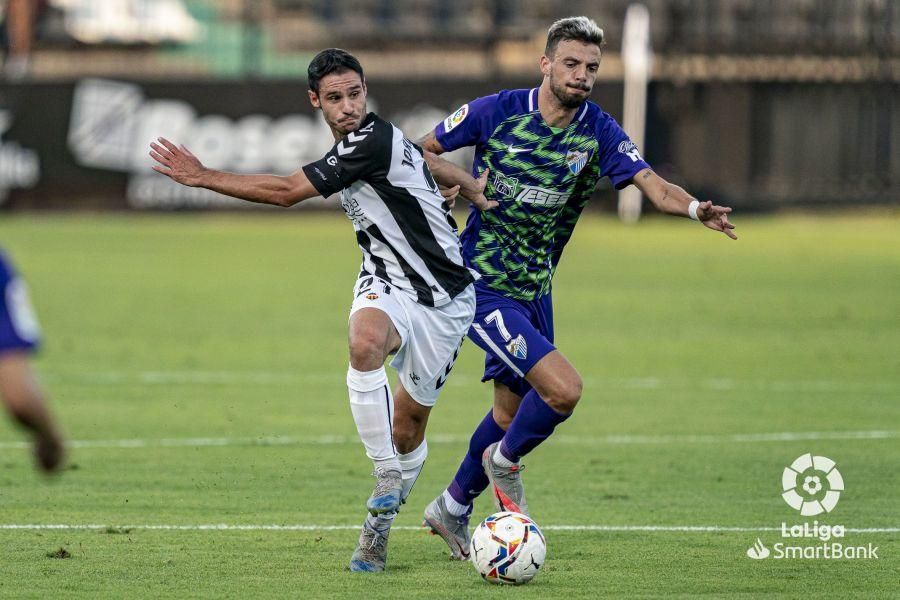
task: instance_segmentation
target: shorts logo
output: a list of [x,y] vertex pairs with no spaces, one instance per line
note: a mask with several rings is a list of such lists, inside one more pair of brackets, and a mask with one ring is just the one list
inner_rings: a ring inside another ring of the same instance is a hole
[[369,300],[372,301],[376,300],[380,297],[379,296],[378,294],[373,292],[368,292],[365,297]]
[[632,162],[637,162],[642,159],[642,158],[637,148],[636,144],[629,140],[625,140],[620,143],[618,147],[618,152],[625,154],[631,158]]
[[449,132],[462,122],[468,114],[469,109],[468,104],[464,104],[455,112],[444,120],[444,127],[445,133]]
[[833,460],[823,456],[814,456],[810,454],[805,454],[797,458],[790,466],[785,468],[782,475],[783,497],[787,504],[804,516],[813,516],[826,512],[831,512],[835,507],[840,497],[840,493],[844,488],[844,481]]
[[571,151],[566,156],[566,162],[569,169],[573,175],[577,175],[585,166],[590,156],[589,152]]
[[409,376],[411,381],[414,385],[418,386],[421,379],[422,378],[413,372],[410,372]]
[[521,333],[518,336],[506,344],[506,348],[510,355],[520,360],[526,359],[527,355],[527,344],[525,339]]
[[9,282],[5,291],[5,299],[11,321],[13,331],[18,337],[27,342],[36,343],[40,336],[40,328],[35,313],[31,304],[26,286],[21,279],[17,278]]

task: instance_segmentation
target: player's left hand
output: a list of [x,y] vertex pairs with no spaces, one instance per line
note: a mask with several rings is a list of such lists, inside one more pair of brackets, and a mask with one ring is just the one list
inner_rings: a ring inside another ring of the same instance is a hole
[[184,145],[178,146],[164,138],[160,137],[158,143],[154,142],[150,145],[152,150],[148,154],[160,164],[151,166],[154,170],[167,176],[181,184],[194,187],[201,186],[203,182],[203,175],[207,170],[198,159]]
[[715,205],[710,201],[702,201],[697,208],[697,216],[703,225],[709,228],[723,233],[733,240],[738,240],[737,236],[733,233],[734,225],[728,221],[728,214],[732,212],[732,208]]
[[482,211],[494,209],[499,206],[499,202],[494,200],[488,200],[484,194],[487,184],[490,169],[485,169],[475,181],[476,185],[474,189],[460,194],[477,208]]
[[461,186],[457,185],[450,188],[441,187],[440,192],[444,199],[450,209],[454,208],[456,199],[459,194],[460,188]]

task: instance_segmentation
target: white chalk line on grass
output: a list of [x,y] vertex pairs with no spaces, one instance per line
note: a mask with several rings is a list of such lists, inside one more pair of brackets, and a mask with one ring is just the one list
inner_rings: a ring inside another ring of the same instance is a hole
[[[359,525],[270,525],[248,524],[205,524],[183,525],[109,525],[87,524],[0,524],[0,530],[94,530],[116,532],[128,530],[171,531],[359,531]],[[641,525],[546,525],[540,528],[545,531],[635,532],[715,533],[741,532],[758,533],[780,531],[777,527],[683,526]],[[886,528],[845,528],[846,533],[900,533],[900,527],[888,527]],[[392,531],[424,531],[422,526],[393,526]]]
[[[625,445],[750,443],[841,440],[872,440],[895,439],[900,437],[900,431],[886,430],[868,430],[862,431],[808,432],[784,432],[716,435],[682,434],[660,435],[606,435],[590,436],[565,434],[554,436],[554,442],[569,445]],[[207,437],[185,438],[85,440],[71,440],[66,443],[71,448],[85,449],[104,448],[156,448],[179,447],[212,447],[326,445],[346,445],[359,443],[358,436],[342,435],[320,435],[315,436]],[[468,442],[470,435],[456,434],[435,434],[427,436],[430,444],[455,444]],[[24,441],[0,441],[0,450],[27,448],[31,445]]]
[[[63,384],[70,383],[97,385],[236,385],[242,384],[263,385],[295,385],[315,383],[343,382],[343,373],[304,372],[170,370],[166,371],[117,371],[72,373],[47,371],[42,374],[50,382]],[[723,378],[691,379],[671,379],[656,377],[628,378],[601,378],[589,376],[585,378],[585,384],[600,386],[606,389],[639,390],[685,390],[702,389],[716,391],[746,390],[776,392],[863,393],[884,393],[900,390],[900,382],[867,380],[855,381],[824,379],[792,379],[784,380]],[[476,384],[477,379],[463,374],[456,374],[448,380],[447,385],[453,387]]]

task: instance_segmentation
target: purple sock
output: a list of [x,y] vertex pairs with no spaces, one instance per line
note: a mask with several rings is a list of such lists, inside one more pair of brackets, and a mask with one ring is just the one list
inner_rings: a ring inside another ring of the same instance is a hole
[[504,437],[505,432],[496,422],[490,409],[487,414],[474,432],[470,440],[469,450],[448,489],[452,497],[461,504],[471,504],[476,497],[488,486],[488,480],[484,472],[481,461],[485,448]]
[[513,462],[518,462],[521,457],[529,453],[551,435],[557,425],[566,420],[570,416],[560,414],[550,407],[538,394],[535,390],[531,390],[525,395],[515,416],[508,430],[501,441],[500,450],[504,457]]

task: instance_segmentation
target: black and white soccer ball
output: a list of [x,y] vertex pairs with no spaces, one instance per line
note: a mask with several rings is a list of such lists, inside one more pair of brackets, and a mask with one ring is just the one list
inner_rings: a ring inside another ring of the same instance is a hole
[[546,555],[546,544],[545,539],[537,524],[525,515],[514,512],[498,512],[484,519],[475,529],[472,536],[470,551],[471,560],[479,574],[487,581],[492,583],[517,585],[526,583],[533,579],[544,562]]

